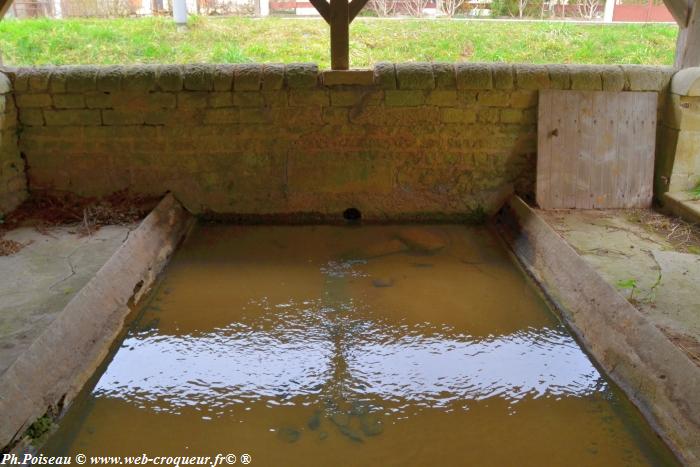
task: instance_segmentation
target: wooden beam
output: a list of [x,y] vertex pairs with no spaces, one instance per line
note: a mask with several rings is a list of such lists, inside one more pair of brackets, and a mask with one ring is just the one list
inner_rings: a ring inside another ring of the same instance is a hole
[[698,7],[698,2],[694,1],[690,12],[688,22],[686,27],[680,27],[676,48],[676,53],[674,65],[678,68],[684,68],[700,66],[700,10]]
[[690,14],[691,4],[688,0],[663,0],[666,6],[681,29],[687,26]]
[[325,0],[309,0],[310,2],[315,8],[323,18],[329,25],[331,21],[330,16],[330,7],[329,3]]
[[368,0],[330,0],[330,4],[325,0],[309,0],[319,13],[330,26],[331,44],[331,68],[334,70],[345,70],[349,69],[349,25],[362,9],[367,4]]
[[350,21],[348,0],[330,0],[330,22],[331,44],[331,68],[334,70],[345,70],[349,69],[349,27]]
[[368,0],[352,0],[349,5],[349,20],[351,23],[368,2]]
[[11,5],[13,0],[0,0],[0,20],[1,20],[9,9]]

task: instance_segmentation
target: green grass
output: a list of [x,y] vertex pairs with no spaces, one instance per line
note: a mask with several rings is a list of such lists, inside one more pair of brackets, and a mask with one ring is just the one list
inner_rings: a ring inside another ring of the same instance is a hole
[[[90,20],[85,19],[0,21],[0,48],[6,65],[228,62],[317,62],[323,69],[329,66],[329,38],[327,25],[321,20],[272,18],[260,19],[235,17],[223,18],[192,17],[188,32],[178,33],[170,18]],[[359,18],[351,25],[351,66],[366,67],[380,61],[460,61],[617,64],[672,64],[677,27],[672,25],[618,25],[521,22],[425,20],[383,20]]]
[[693,197],[696,200],[700,199],[700,182],[696,187],[691,190],[690,189],[690,193]]

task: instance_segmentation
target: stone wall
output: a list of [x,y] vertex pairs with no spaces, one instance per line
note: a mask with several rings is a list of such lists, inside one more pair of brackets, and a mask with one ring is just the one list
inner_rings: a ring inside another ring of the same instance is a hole
[[7,213],[15,208],[26,198],[27,192],[24,163],[20,156],[17,143],[17,114],[11,89],[11,83],[6,75],[0,72],[0,220]]
[[526,196],[532,192],[535,177],[537,102],[539,88],[624,91],[663,91],[673,70],[659,67],[415,63],[411,64],[377,64],[374,69],[345,72],[321,72],[311,64],[90,67],[81,66],[7,70],[13,80],[21,127],[20,148],[27,160],[30,191],[68,191],[87,196],[102,196],[121,190],[150,195],[171,191],[194,213],[220,213],[244,215],[306,214],[336,215],[349,206],[359,208],[367,219],[461,218],[495,211],[512,188]]
[[665,113],[660,126],[659,144],[657,150],[657,193],[672,192],[681,192],[695,188],[700,182],[700,68],[687,68],[674,75],[668,96],[668,104],[665,108]]

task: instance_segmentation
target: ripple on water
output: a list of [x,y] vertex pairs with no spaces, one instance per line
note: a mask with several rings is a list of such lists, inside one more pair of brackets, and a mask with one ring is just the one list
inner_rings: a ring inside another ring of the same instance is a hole
[[509,334],[479,338],[455,332],[451,327],[425,323],[411,325],[358,317],[342,308],[329,310],[323,301],[266,305],[267,310],[250,322],[239,322],[207,332],[178,335],[163,335],[154,330],[130,333],[94,390],[94,396],[120,399],[159,411],[176,413],[184,407],[198,407],[209,412],[265,400],[269,405],[308,405],[321,401],[329,391],[342,392],[344,399],[376,402],[389,406],[448,410],[471,401],[500,398],[515,404],[525,398],[586,396],[606,389],[606,382],[564,328],[530,328]]

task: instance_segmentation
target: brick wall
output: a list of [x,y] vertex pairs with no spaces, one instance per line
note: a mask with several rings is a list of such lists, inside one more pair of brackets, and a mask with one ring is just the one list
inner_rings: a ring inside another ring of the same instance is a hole
[[20,156],[17,144],[17,114],[12,93],[10,81],[6,75],[0,72],[0,218],[20,204],[25,198],[27,193],[24,163]]
[[335,214],[350,206],[360,209],[365,217],[379,219],[459,217],[496,209],[505,195],[514,188],[524,196],[532,192],[536,147],[537,89],[661,90],[669,83],[671,69],[655,67],[413,63],[409,64],[378,64],[372,71],[319,72],[314,64],[91,67],[81,66],[7,70],[13,81],[21,128],[20,148],[27,160],[30,191],[65,190],[88,196],[102,196],[125,188],[134,193],[157,194],[170,190],[193,212],[252,214],[308,213]]

